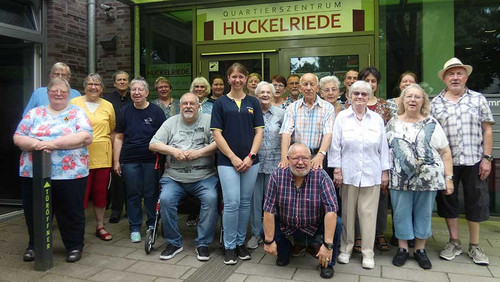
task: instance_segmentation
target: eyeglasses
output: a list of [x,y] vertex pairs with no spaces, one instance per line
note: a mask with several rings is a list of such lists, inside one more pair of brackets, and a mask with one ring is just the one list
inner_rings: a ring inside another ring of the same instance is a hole
[[369,93],[365,92],[356,92],[358,91],[352,93],[353,96],[362,96],[364,98],[369,96]]
[[274,84],[272,85],[276,88],[283,88],[286,86],[284,84],[280,83],[278,84]]
[[423,99],[423,97],[418,95],[405,95],[404,98],[408,100],[415,99],[413,100],[419,101]]
[[102,85],[99,83],[87,83],[86,86],[91,87],[99,87]]
[[69,92],[70,91],[56,90],[49,90],[47,91],[51,94],[68,94]]
[[336,92],[340,90],[337,88],[326,88],[321,91],[328,93],[331,92]]

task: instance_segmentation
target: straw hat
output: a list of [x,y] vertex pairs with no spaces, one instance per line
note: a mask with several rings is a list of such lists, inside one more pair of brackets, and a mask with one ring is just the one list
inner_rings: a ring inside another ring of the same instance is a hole
[[438,76],[442,81],[445,72],[449,69],[452,68],[457,67],[461,67],[465,69],[469,77],[473,70],[472,66],[468,65],[464,65],[458,58],[454,57],[450,59],[444,64],[443,69],[438,72]]

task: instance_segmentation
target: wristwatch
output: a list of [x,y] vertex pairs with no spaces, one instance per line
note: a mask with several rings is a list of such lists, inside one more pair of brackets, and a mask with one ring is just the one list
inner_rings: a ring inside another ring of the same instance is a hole
[[327,152],[325,151],[319,151],[319,153],[326,157]]
[[335,246],[331,243],[328,243],[324,242],[323,244],[328,250],[332,250],[334,247]]
[[492,155],[483,155],[483,158],[487,159],[488,161],[492,162],[494,159]]
[[255,154],[251,152],[248,154],[248,157],[250,157],[252,161],[256,159],[256,154]]
[[271,245],[274,241],[275,243],[275,239],[273,237],[273,240],[269,242],[265,240],[264,239],[264,244],[267,245]]

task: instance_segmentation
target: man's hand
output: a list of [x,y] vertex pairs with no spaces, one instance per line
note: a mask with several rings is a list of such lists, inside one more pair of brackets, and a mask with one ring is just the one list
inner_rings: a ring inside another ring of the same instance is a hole
[[318,257],[319,264],[323,266],[323,267],[327,267],[332,260],[332,256],[333,250],[329,250],[322,244],[318,253],[316,256],[317,257]]
[[264,244],[264,251],[268,254],[273,256],[277,256],[277,246],[276,242],[274,242],[270,244]]
[[200,158],[201,154],[199,151],[200,150],[189,150],[184,152],[184,155],[187,161],[191,161]]
[[173,155],[175,159],[177,159],[179,161],[183,161],[187,160],[185,153],[183,150],[177,148],[173,149],[175,150]]
[[315,170],[319,168],[321,169],[323,168],[322,164],[325,156],[319,153],[311,160],[311,169]]
[[382,170],[381,182],[381,186],[382,194],[386,195],[388,192],[387,188],[388,186],[388,181],[389,179],[388,172],[389,171],[385,170],[383,172]]
[[118,162],[114,162],[113,167],[114,172],[119,176],[122,176],[122,174],[120,162],[116,161]]
[[491,171],[491,162],[486,159],[483,158],[479,166],[479,176],[481,181],[487,178],[489,175]]
[[341,187],[343,183],[343,179],[342,170],[339,168],[335,168],[334,171],[334,175],[333,173],[334,178],[334,182],[335,186],[340,187]]
[[446,189],[447,190],[443,191],[445,195],[451,195],[453,193],[454,189],[454,184],[452,180],[446,179],[445,180]]

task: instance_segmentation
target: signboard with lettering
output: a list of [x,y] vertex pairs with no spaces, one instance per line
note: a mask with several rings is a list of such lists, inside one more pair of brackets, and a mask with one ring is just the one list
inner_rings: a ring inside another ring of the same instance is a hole
[[152,100],[157,98],[157,94],[154,88],[154,83],[157,78],[161,76],[165,77],[171,82],[172,88],[171,96],[175,98],[180,98],[181,95],[189,91],[191,80],[192,70],[191,63],[178,63],[174,64],[155,64],[146,66],[146,79],[150,87],[150,93],[147,100]]
[[206,9],[197,10],[197,41],[246,39],[270,37],[337,33],[359,31],[373,31],[374,25],[374,0],[339,0],[325,1],[308,0],[302,1],[273,3],[253,5]]

